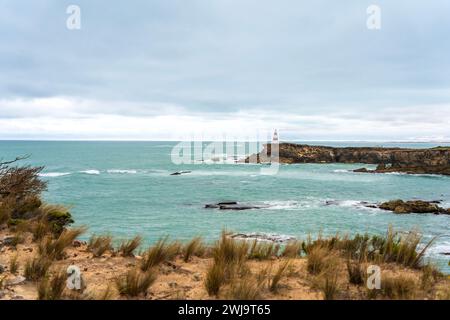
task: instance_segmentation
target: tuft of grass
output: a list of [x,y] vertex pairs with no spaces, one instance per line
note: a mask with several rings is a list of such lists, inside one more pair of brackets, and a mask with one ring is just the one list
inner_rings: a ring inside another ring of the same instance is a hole
[[144,255],[141,265],[141,270],[146,271],[150,269],[159,265],[165,261],[169,261],[173,260],[180,251],[181,247],[178,242],[167,243],[167,237],[160,240],[153,246],[148,249]]
[[290,261],[286,259],[286,261],[280,264],[277,270],[273,276],[269,279],[269,290],[274,293],[278,291],[279,285],[279,283],[285,274],[288,269],[290,265]]
[[331,259],[332,255],[331,251],[327,248],[322,246],[314,246],[308,250],[307,261],[307,268],[308,272],[314,275],[320,274],[328,268],[329,268],[334,259]]
[[261,285],[255,280],[250,277],[245,277],[234,281],[231,285],[228,294],[228,298],[234,300],[255,300],[260,299],[261,295]]
[[127,257],[133,257],[134,255],[135,250],[141,245],[142,241],[142,237],[138,236],[137,236],[133,238],[133,239],[125,241],[122,242],[118,250],[122,256]]
[[421,285],[421,289],[425,291],[431,291],[434,286],[439,279],[443,277],[443,274],[434,266],[430,264],[429,264],[425,266],[424,266],[421,271],[422,271],[420,279]]
[[42,239],[48,234],[51,232],[50,227],[48,223],[43,219],[42,219],[38,221],[31,227],[31,232],[33,235],[33,239],[34,241],[38,241]]
[[112,237],[110,236],[92,236],[89,241],[88,244],[88,250],[89,250],[93,253],[94,257],[98,257],[102,256],[105,252],[109,250],[110,252],[112,249]]
[[227,237],[226,232],[222,232],[221,238],[212,249],[212,252],[214,260],[223,262],[226,265],[230,265],[237,264],[241,262],[246,260],[249,249],[248,243],[244,241],[236,241]]
[[38,300],[60,300],[62,296],[66,283],[67,277],[65,273],[61,269],[49,279],[45,277],[39,282],[38,287]]
[[148,269],[147,271],[143,272],[137,269],[132,269],[123,276],[116,279],[116,284],[119,294],[130,297],[136,297],[140,295],[145,295],[147,291],[153,284],[157,278],[156,274],[153,269]]
[[358,262],[351,262],[350,259],[346,263],[349,280],[350,283],[356,285],[363,285],[366,277],[364,268],[361,262],[357,261]]
[[13,256],[10,261],[9,268],[10,273],[15,274],[16,274],[19,268],[18,258],[18,254],[17,254]]
[[249,259],[266,260],[272,258],[273,256],[277,256],[279,250],[279,246],[280,245],[269,242],[264,242],[256,240],[254,240],[249,250],[248,257]]
[[295,258],[300,256],[301,255],[302,247],[302,242],[298,241],[290,241],[290,242],[286,244],[282,253],[282,256],[288,258]]
[[383,275],[385,276],[382,278],[381,287],[382,294],[391,299],[397,299],[401,300],[412,299],[416,296],[417,286],[415,281],[412,277],[404,275],[395,276],[391,275]]
[[74,240],[86,231],[86,227],[77,227],[79,228],[67,229],[62,232],[57,239],[52,239],[48,236],[41,241],[38,246],[38,250],[41,256],[45,256],[51,259],[55,259],[59,260],[64,258],[65,250],[70,246],[71,246]]
[[46,257],[40,256],[27,261],[25,265],[24,275],[26,279],[34,281],[37,281],[41,279],[46,276],[49,269],[52,263],[52,261]]
[[213,261],[212,265],[208,268],[205,279],[204,284],[206,290],[209,296],[218,296],[220,289],[226,281],[225,268],[224,262],[220,261]]
[[190,260],[191,256],[203,256],[205,252],[205,247],[204,245],[201,237],[195,237],[186,244],[183,249],[183,253],[184,257],[183,258],[184,262],[188,262]]
[[436,295],[439,300],[450,300],[450,288],[448,285],[437,292],[437,295]]
[[2,202],[1,204],[0,202],[0,226],[8,222],[11,216],[12,210],[10,205],[9,204],[9,203]]
[[319,281],[319,287],[323,294],[324,300],[333,300],[337,297],[336,296],[339,291],[338,276],[337,270],[333,270],[335,271],[326,272],[319,276],[321,278]]

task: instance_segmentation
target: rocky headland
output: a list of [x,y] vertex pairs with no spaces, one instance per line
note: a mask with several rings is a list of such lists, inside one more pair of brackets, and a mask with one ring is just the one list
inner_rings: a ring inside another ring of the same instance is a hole
[[[303,163],[350,163],[377,164],[376,170],[371,170],[364,168],[356,169],[355,172],[372,172],[376,173],[397,172],[416,174],[433,174],[450,175],[450,147],[438,147],[426,149],[395,148],[373,147],[340,147],[318,146],[288,143],[280,143],[278,153],[279,162],[288,164]],[[266,144],[260,153],[252,155],[244,161],[248,163],[262,163],[271,161],[271,144]]]

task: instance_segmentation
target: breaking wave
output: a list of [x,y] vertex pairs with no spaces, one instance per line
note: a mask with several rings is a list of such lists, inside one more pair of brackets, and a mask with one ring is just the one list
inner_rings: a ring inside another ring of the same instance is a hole
[[46,173],[40,173],[39,176],[42,177],[57,177],[69,175],[72,173],[69,172],[50,172]]

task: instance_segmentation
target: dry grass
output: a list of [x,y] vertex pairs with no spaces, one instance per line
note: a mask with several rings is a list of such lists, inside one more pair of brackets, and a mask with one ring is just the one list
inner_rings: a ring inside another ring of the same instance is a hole
[[350,283],[356,285],[363,285],[366,277],[366,273],[364,269],[364,265],[360,262],[359,261],[353,262],[349,260],[348,260],[346,265],[347,267],[347,271]]
[[153,269],[148,269],[147,271],[143,272],[137,269],[132,269],[123,276],[116,279],[116,284],[119,294],[130,297],[136,297],[140,295],[146,295],[147,291],[153,284],[157,278],[156,274]]
[[320,276],[319,277],[319,287],[323,294],[324,301],[325,300],[332,300],[336,299],[336,297],[339,291],[338,275],[338,271],[334,271],[329,272],[326,272]]
[[437,292],[436,297],[440,300],[450,300],[450,286],[448,286],[443,288]]
[[70,246],[71,246],[74,240],[86,231],[86,227],[79,227],[65,230],[61,233],[57,239],[52,239],[48,236],[40,242],[38,247],[40,255],[45,256],[51,259],[55,259],[59,260],[64,258],[65,250]]
[[309,249],[307,257],[307,268],[308,272],[314,275],[317,275],[325,271],[336,263],[337,263],[336,255],[331,250],[326,247],[320,246],[316,246]]
[[278,255],[279,249],[280,248],[278,244],[275,244],[271,242],[266,242],[254,240],[251,245],[248,254],[248,258],[250,259],[263,260],[271,259],[273,257]]
[[281,263],[277,269],[277,270],[274,275],[270,277],[269,282],[269,290],[272,292],[276,293],[278,290],[280,281],[285,275],[290,265],[290,261],[286,260],[285,262]]
[[113,250],[112,249],[112,237],[110,236],[92,236],[89,241],[88,246],[88,250],[92,252],[94,256],[94,257],[98,257],[102,256],[105,252]]
[[31,228],[31,232],[33,235],[33,237],[34,241],[38,241],[42,239],[48,234],[51,232],[49,224],[46,221],[42,220],[38,220]]
[[10,205],[6,203],[0,203],[0,226],[6,223],[10,218],[12,211]]
[[19,268],[18,255],[19,254],[17,254],[12,257],[11,258],[9,265],[9,270],[11,274],[16,274]]
[[212,254],[215,261],[220,261],[227,265],[239,264],[241,262],[246,260],[249,250],[249,246],[247,242],[243,241],[236,241],[227,237],[226,232],[222,232],[221,238],[212,249]]
[[324,248],[333,251],[338,252],[344,256],[353,260],[366,261],[371,261],[377,263],[383,263],[383,262],[400,264],[406,267],[420,269],[425,265],[423,259],[425,253],[434,241],[433,239],[424,245],[423,249],[419,250],[419,246],[422,242],[422,238],[421,234],[414,230],[405,234],[401,234],[395,231],[390,226],[385,236],[372,235],[374,236],[356,234],[352,239],[347,236],[341,237],[338,235],[328,238],[322,238],[321,234],[317,239],[313,241],[310,235],[307,241],[302,244],[302,249],[306,254],[318,247]]
[[118,251],[122,256],[127,257],[133,257],[136,249],[141,245],[142,241],[142,237],[141,236],[137,236],[132,239],[127,241],[123,241],[119,247]]
[[221,288],[226,281],[226,274],[225,276],[226,267],[222,261],[214,261],[211,265],[207,270],[205,279],[204,284],[206,290],[209,296],[218,296]]
[[148,249],[144,255],[141,265],[141,270],[146,271],[150,269],[159,265],[165,261],[171,261],[180,253],[181,247],[180,243],[178,242],[167,243],[167,237],[160,240],[153,246]]
[[261,298],[261,291],[262,287],[260,283],[254,279],[250,277],[244,277],[244,278],[233,281],[228,292],[227,297],[228,299],[237,300],[256,300]]
[[438,280],[442,278],[443,274],[434,266],[430,264],[425,266],[424,266],[421,271],[422,271],[420,279],[421,286],[420,286],[422,290],[427,291],[431,291]]
[[399,299],[401,300],[412,299],[415,297],[416,293],[418,287],[416,281],[411,276],[403,275],[396,276],[387,274],[382,275],[381,290],[383,295],[391,299]]
[[45,277],[39,282],[38,287],[38,300],[61,300],[63,292],[66,285],[67,275],[61,270],[56,273],[49,279]]
[[27,280],[36,281],[37,281],[41,279],[46,276],[49,269],[52,263],[52,262],[49,258],[41,256],[40,256],[30,260],[28,260],[25,265],[24,275]]
[[201,237],[195,237],[186,244],[183,249],[183,258],[184,262],[188,262],[192,256],[198,256],[200,257],[204,255],[206,250]]
[[296,258],[300,256],[301,255],[302,247],[302,242],[298,241],[290,241],[290,242],[286,244],[282,253],[282,256],[288,258]]

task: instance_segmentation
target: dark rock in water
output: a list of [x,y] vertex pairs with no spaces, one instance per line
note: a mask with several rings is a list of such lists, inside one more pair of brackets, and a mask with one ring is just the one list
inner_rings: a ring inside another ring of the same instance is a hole
[[442,255],[449,256],[450,256],[450,252],[441,252],[440,254]]
[[369,171],[365,168],[361,168],[353,170],[353,172],[362,173],[366,173]]
[[234,202],[221,202],[214,204],[207,204],[203,207],[206,208],[210,209],[231,210],[243,210],[260,209],[267,208],[270,206],[266,205],[260,205],[244,204],[240,204],[237,202],[232,201]]
[[257,206],[245,205],[241,205],[235,204],[237,205],[220,205],[219,208],[221,210],[245,210],[256,209],[260,209],[264,207],[262,206]]
[[191,171],[179,171],[172,173],[169,175],[176,176],[174,175],[179,175],[191,173]]
[[222,206],[229,206],[238,205],[238,202],[232,201],[228,202],[221,202],[214,204],[207,204],[203,207],[206,208],[220,208]]
[[441,214],[439,213],[448,214],[450,209],[445,209],[437,205],[435,202],[419,200],[408,201],[398,200],[392,200],[387,202],[381,203],[378,207],[381,209],[391,211],[397,214],[420,213],[428,213]]

